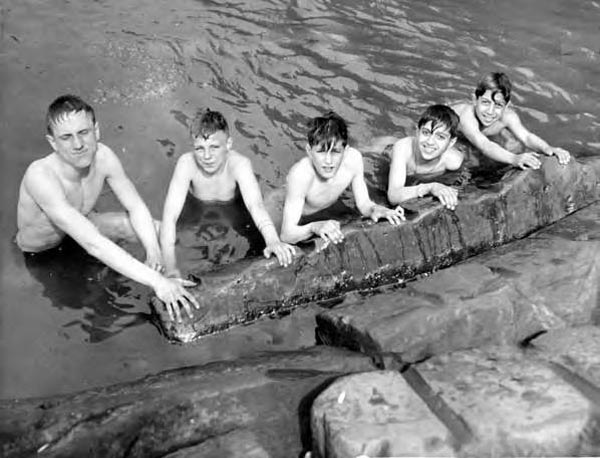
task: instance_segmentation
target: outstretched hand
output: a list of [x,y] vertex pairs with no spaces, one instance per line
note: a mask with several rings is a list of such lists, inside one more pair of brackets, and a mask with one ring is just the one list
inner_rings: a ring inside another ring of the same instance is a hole
[[381,205],[375,204],[372,211],[370,218],[375,222],[383,218],[387,219],[392,225],[400,225],[401,221],[405,221],[404,210],[401,206],[398,206],[393,209],[388,208]]
[[447,208],[451,210],[455,209],[458,202],[458,191],[454,188],[444,185],[440,183],[432,183],[432,185],[430,193],[434,196]]
[[295,253],[295,248],[294,246],[280,241],[276,241],[267,245],[263,251],[264,257],[269,258],[273,254],[278,258],[279,264],[285,267],[291,264]]
[[181,308],[183,308],[190,319],[193,318],[192,306],[199,310],[200,306],[196,299],[185,287],[195,286],[195,282],[179,278],[170,278],[162,277],[161,281],[154,289],[158,298],[165,303],[165,307],[171,320],[175,320],[182,323]]
[[528,168],[536,170],[540,168],[541,162],[537,153],[523,153],[521,154],[517,154],[514,163],[514,165],[522,169],[528,169]]
[[551,150],[551,154],[549,155],[553,155],[557,157],[559,164],[564,165],[568,164],[571,158],[571,156],[569,152],[562,148],[558,147],[552,147]]
[[339,222],[335,220],[326,220],[324,221],[318,221],[311,223],[313,233],[322,238],[327,244],[331,242],[335,244],[342,242],[344,238],[344,234],[341,230],[341,226]]

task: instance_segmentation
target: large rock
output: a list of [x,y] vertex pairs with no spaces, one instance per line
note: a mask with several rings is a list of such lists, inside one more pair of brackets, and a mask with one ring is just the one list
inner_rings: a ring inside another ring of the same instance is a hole
[[321,250],[305,249],[290,268],[280,268],[274,260],[255,260],[236,263],[216,272],[202,275],[202,283],[192,291],[202,306],[193,319],[178,323],[170,321],[162,305],[156,299],[153,306],[165,335],[170,339],[185,342],[190,341],[201,335],[221,330],[237,323],[249,321],[263,314],[284,310],[302,302],[333,297],[347,291],[414,277],[418,273],[427,272],[449,265],[483,250],[523,236],[568,214],[598,199],[598,174],[594,168],[600,168],[600,161],[596,160],[584,164],[573,161],[567,166],[560,166],[555,159],[544,161],[541,169],[536,171],[509,170],[498,183],[484,187],[466,186],[456,211],[449,211],[430,198],[407,204],[411,209],[409,221],[397,227],[384,223],[353,222],[344,228],[346,239],[344,243]]
[[[467,349],[494,342],[520,342],[547,330],[591,323],[597,314],[600,276],[600,241],[573,241],[544,232],[543,237],[534,237],[518,241],[490,251],[461,264],[437,272],[395,291],[365,299],[355,295],[349,297],[343,302],[317,316],[318,334],[323,342],[362,351],[373,356],[394,352],[406,362],[414,362],[429,356],[460,349]],[[600,205],[595,205],[595,210],[600,212]]]
[[0,402],[0,429],[1,457],[35,456],[38,451],[42,456],[79,457],[149,457],[166,455],[204,457],[236,455],[243,452],[248,456],[297,456],[303,449],[310,447],[309,409],[314,397],[340,375],[374,369],[371,360],[363,355],[326,347],[316,347],[305,351],[285,352],[261,355],[238,362],[214,363],[203,366],[178,369],[151,376],[135,382],[111,386],[70,395],[38,399],[23,399]]
[[570,384],[543,363],[529,359],[517,351],[504,348],[489,348],[485,350],[464,351],[433,359],[409,369],[401,375],[397,372],[385,371],[352,375],[339,379],[316,398],[311,412],[313,433],[313,451],[320,458],[355,457],[361,454],[372,456],[475,456],[479,457],[540,456],[576,456],[583,450],[597,457],[600,447],[589,440],[598,434],[593,403]]

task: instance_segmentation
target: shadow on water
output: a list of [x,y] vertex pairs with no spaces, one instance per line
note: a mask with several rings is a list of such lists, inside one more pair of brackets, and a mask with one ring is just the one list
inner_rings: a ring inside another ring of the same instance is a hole
[[[136,311],[134,306],[126,303],[126,299],[141,300],[141,294],[132,289],[131,282],[123,278],[88,254],[72,239],[66,238],[59,247],[40,253],[22,254],[25,266],[33,278],[37,280],[43,287],[42,295],[50,300],[51,305],[59,310],[65,308],[84,311],[81,318],[65,323],[64,327],[80,326],[83,331],[88,334],[90,343],[96,343],[111,337],[127,328],[147,323],[149,319],[149,314]],[[15,256],[18,249],[14,246]]]

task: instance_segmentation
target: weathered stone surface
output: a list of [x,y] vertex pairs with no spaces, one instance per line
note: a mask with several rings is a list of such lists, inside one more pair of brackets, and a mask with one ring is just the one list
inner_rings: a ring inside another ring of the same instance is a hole
[[598,437],[599,430],[595,415],[594,404],[547,366],[509,349],[487,349],[456,352],[446,356],[434,358],[417,366],[420,374],[433,391],[439,393],[449,407],[464,420],[473,433],[474,440],[464,446],[461,450],[462,456],[578,456],[583,447],[595,457],[600,451],[599,447],[589,448],[589,436]]
[[246,458],[270,458],[271,456],[260,444],[256,436],[251,432],[247,430],[237,430],[206,441],[198,445],[184,448],[164,456],[164,458],[195,458],[199,457],[208,458],[241,457]]
[[431,355],[475,347],[488,343],[519,342],[541,331],[591,322],[598,306],[600,275],[600,242],[579,242],[547,237],[521,240],[476,257],[472,260],[435,273],[394,292],[362,299],[355,296],[317,316],[318,334],[324,342],[334,345],[344,346],[373,355],[390,352],[399,354],[405,362],[414,362]]
[[289,268],[280,268],[274,260],[258,260],[236,263],[214,273],[203,274],[202,283],[192,291],[202,306],[193,319],[180,323],[171,322],[160,303],[155,302],[153,306],[165,335],[170,339],[186,342],[204,334],[223,329],[234,324],[251,320],[261,314],[292,307],[300,302],[336,296],[343,292],[363,287],[378,285],[398,279],[404,279],[448,265],[488,248],[521,237],[570,213],[598,199],[599,160],[591,160],[584,164],[573,161],[566,167],[559,166],[556,160],[545,160],[539,171],[510,171],[497,183],[484,189],[467,185],[455,211],[447,210],[429,198],[407,204],[413,210],[407,223],[394,228],[386,223],[374,224],[355,222],[344,227],[346,238],[344,243],[321,250],[305,250]]
[[372,456],[454,456],[451,435],[443,424],[412,389],[398,372],[386,371],[377,371],[340,378],[316,398],[311,411],[311,424],[313,435],[313,453],[322,458],[340,458],[357,457],[361,455]]
[[495,347],[483,349],[457,352],[419,364],[403,373],[385,371],[356,374],[339,379],[316,398],[312,409],[313,449],[321,458],[354,457],[364,453],[367,446],[380,452],[369,456],[459,456],[463,457],[556,456],[578,456],[582,449],[596,457],[600,449],[589,440],[600,433],[595,417],[594,404],[544,363],[529,358],[516,349]]
[[23,399],[0,402],[0,431],[1,455],[7,457],[33,456],[38,450],[42,456],[81,457],[147,457],[191,453],[196,457],[215,456],[216,450],[241,450],[243,437],[252,437],[247,456],[265,451],[268,456],[297,456],[304,447],[310,447],[309,408],[315,396],[339,375],[373,369],[372,361],[363,355],[326,347],[317,347],[303,351],[272,353],[246,359],[242,362],[225,362],[173,370],[130,383],[111,386],[70,395],[39,399]]

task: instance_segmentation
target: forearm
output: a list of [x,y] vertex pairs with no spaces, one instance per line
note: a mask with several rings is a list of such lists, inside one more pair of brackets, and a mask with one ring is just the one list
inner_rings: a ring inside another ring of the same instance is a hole
[[508,164],[514,165],[515,161],[516,155],[503,148],[499,145],[490,141],[484,148],[481,148],[482,153],[488,157],[496,161]]
[[532,149],[535,151],[542,153],[546,155],[551,156],[553,153],[552,147],[545,141],[536,135],[531,133],[527,137],[525,144],[528,148]]
[[137,208],[133,211],[129,213],[129,217],[131,224],[141,243],[144,247],[147,253],[159,253],[160,249],[153,218],[147,209],[145,208]]
[[154,288],[154,286],[161,277],[160,274],[136,259],[109,239],[105,238],[98,234],[98,238],[94,240],[88,240],[78,241],[89,254],[98,259],[114,270],[127,277],[135,281]]
[[293,227],[283,228],[281,234],[281,241],[288,243],[294,244],[307,239],[314,235],[313,226],[314,224],[310,223],[305,225],[294,225]]
[[424,196],[431,191],[427,185],[428,184],[422,184],[415,186],[406,186],[399,188],[393,189],[388,192],[388,199],[391,204],[396,205],[407,200]]
[[163,220],[160,233],[160,244],[164,263],[167,272],[176,268],[177,264],[175,251],[176,233],[176,223],[164,218]]
[[266,245],[280,241],[274,224],[264,205],[265,204],[258,204],[250,207],[248,209],[257,228],[265,241]]

